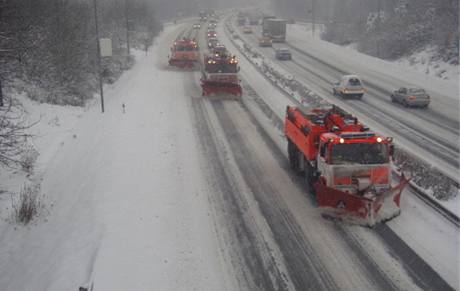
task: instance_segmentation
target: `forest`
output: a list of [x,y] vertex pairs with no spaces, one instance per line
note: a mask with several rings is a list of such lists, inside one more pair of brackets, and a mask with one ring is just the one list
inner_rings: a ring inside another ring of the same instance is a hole
[[324,24],[325,29],[322,35],[323,39],[342,45],[355,43],[361,52],[382,58],[391,60],[406,56],[429,46],[435,48],[438,59],[458,65],[459,27],[459,0],[392,0],[388,1],[374,0],[289,0],[287,4],[283,1],[274,1],[275,9],[284,16],[305,19],[309,21],[313,19],[318,23]]
[[147,0],[75,0],[2,0],[0,4],[0,77],[7,96],[9,89],[24,90],[29,97],[40,102],[59,104],[82,105],[97,92],[97,80],[98,70],[95,20],[97,15],[100,38],[112,38],[113,56],[102,60],[101,71],[105,82],[113,82],[122,72],[130,67],[133,61],[128,52],[128,38],[131,48],[144,49],[151,44],[154,36],[163,28],[156,18],[153,4]]

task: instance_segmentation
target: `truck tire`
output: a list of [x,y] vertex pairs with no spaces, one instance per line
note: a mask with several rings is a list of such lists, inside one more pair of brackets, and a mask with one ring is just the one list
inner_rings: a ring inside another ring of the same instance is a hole
[[292,169],[297,172],[298,172],[299,168],[299,152],[296,145],[290,140],[288,140],[288,156],[291,169]]
[[304,178],[305,178],[306,191],[312,195],[315,196],[316,194],[314,186],[314,184],[316,181],[315,175],[315,171],[314,169],[308,161],[306,161],[305,164]]

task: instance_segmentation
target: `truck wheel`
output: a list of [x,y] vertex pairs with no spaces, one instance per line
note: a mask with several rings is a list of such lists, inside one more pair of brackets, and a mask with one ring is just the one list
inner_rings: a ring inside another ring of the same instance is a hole
[[288,140],[288,156],[290,164],[290,167],[297,172],[299,169],[299,152],[296,146],[292,141]]
[[304,175],[305,179],[306,188],[307,192],[311,194],[312,195],[316,195],[316,193],[314,187],[315,180],[314,175],[314,170],[311,165],[307,162],[306,162]]

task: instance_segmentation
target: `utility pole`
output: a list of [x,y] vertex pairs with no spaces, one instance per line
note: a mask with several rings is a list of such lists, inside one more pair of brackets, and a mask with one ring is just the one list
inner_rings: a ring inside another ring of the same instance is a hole
[[3,94],[2,90],[3,91],[2,87],[1,78],[0,79],[0,107],[3,107],[4,105],[3,98]]
[[128,6],[127,1],[129,0],[125,0],[125,14],[126,28],[126,32],[127,50],[127,54],[129,57],[130,53],[130,46],[129,29],[128,12]]
[[93,0],[94,5],[95,21],[96,40],[97,46],[97,53],[98,69],[97,67],[98,72],[99,84],[100,88],[101,104],[101,110],[103,114],[104,112],[104,99],[103,86],[103,82],[101,74],[101,66],[102,68],[101,61],[101,56],[100,41],[99,36],[98,19],[97,4],[97,0]]

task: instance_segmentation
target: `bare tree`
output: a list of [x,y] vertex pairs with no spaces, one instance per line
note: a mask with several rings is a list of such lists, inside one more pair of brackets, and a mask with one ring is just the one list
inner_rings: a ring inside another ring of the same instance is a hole
[[27,142],[31,135],[26,131],[36,123],[28,124],[24,117],[24,112],[20,104],[14,104],[9,98],[5,100],[5,106],[0,108],[0,165],[10,167],[18,166],[25,167],[30,167],[24,163],[29,163],[23,159],[24,152],[27,148]]

